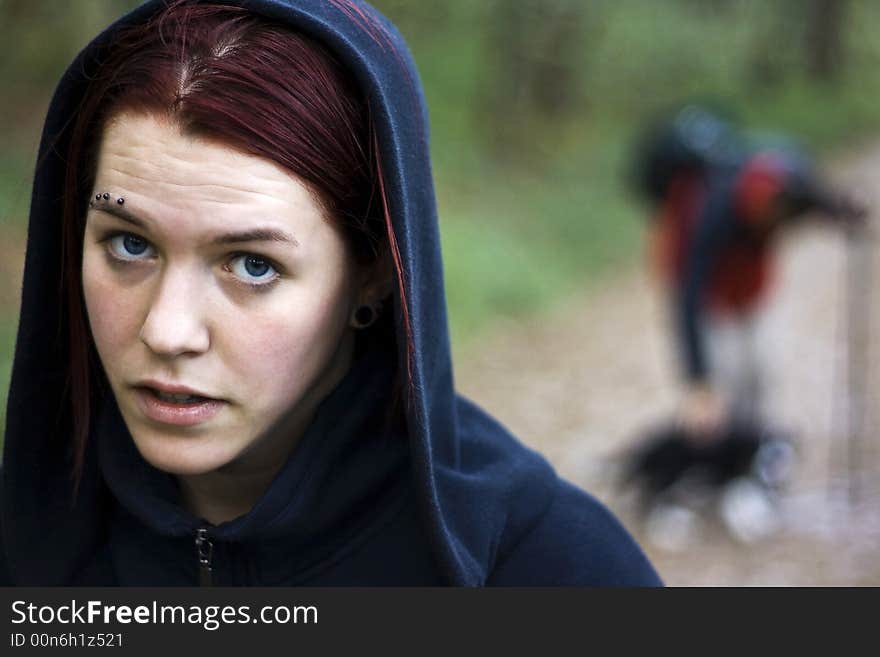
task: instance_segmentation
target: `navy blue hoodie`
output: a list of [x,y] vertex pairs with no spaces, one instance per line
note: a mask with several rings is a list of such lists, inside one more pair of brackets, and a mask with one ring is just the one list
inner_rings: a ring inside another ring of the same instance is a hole
[[[317,0],[244,0],[232,3],[289,26],[325,44],[351,70],[373,107],[396,242],[399,249],[411,332],[411,391],[402,425],[389,422],[385,411],[395,362],[405,362],[405,342],[399,329],[395,355],[376,347],[361,355],[338,387],[322,402],[304,437],[264,495],[246,515],[216,526],[191,515],[180,503],[174,478],[152,467],[138,454],[110,392],[96,405],[80,489],[72,494],[69,453],[71,428],[62,420],[67,368],[64,312],[58,284],[61,274],[59,224],[65,130],[85,90],[96,44],[107,42],[122,25],[143,22],[163,5],[149,1],[98,36],[75,60],[59,84],[46,119],[32,197],[20,323],[9,396],[2,477],[0,583],[23,585],[197,585],[208,564],[213,585],[658,585],[660,580],[639,548],[614,517],[591,496],[559,478],[541,456],[523,446],[486,413],[454,392],[434,191],[430,166],[426,110],[415,69],[403,40],[392,25],[368,5]],[[399,328],[404,314],[398,297],[393,310]]]

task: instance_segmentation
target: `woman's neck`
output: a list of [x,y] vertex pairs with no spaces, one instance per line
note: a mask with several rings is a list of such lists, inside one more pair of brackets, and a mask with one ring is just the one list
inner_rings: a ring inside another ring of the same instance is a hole
[[215,526],[247,514],[267,489],[283,465],[282,459],[262,467],[237,468],[226,471],[221,470],[198,475],[178,476],[182,505],[193,514],[206,520]]

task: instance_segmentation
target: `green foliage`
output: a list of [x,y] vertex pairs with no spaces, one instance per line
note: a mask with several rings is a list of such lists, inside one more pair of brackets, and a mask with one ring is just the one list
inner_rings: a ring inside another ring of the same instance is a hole
[[[880,128],[880,113],[875,106],[880,79],[880,3],[864,0],[849,1],[841,74],[835,86],[815,83],[806,75],[804,38],[810,4],[796,0],[590,0],[451,0],[417,3],[406,0],[374,0],[407,37],[422,76],[432,124],[432,151],[438,195],[453,341],[458,345],[479,337],[495,319],[542,312],[580,286],[601,284],[603,274],[638,255],[644,210],[627,193],[622,175],[635,130],[657,110],[691,97],[717,99],[756,128],[791,132],[819,150],[847,144]],[[137,2],[133,0],[0,0],[0,80],[9,92],[0,106],[0,222],[24,225],[39,129],[55,83],[76,52],[100,29]],[[0,306],[0,389],[5,390],[17,308]],[[547,105],[547,98],[559,98],[559,106]]]
[[[432,123],[433,145],[453,342],[459,344],[475,338],[499,316],[514,317],[542,311],[578,287],[596,281],[612,267],[639,254],[644,211],[624,188],[623,171],[635,133],[649,116],[685,99],[710,99],[724,105],[752,127],[792,133],[818,151],[844,146],[880,127],[880,113],[872,105],[879,86],[880,46],[873,36],[880,25],[880,4],[864,1],[851,3],[845,35],[845,60],[840,82],[833,87],[808,80],[805,63],[806,6],[796,0],[711,0],[667,0],[660,2],[595,0],[577,5],[583,14],[574,67],[577,73],[575,112],[542,120],[541,115],[519,113],[520,97],[501,105],[491,97],[509,92],[507,78],[523,68],[522,56],[512,66],[492,54],[492,30],[503,11],[517,10],[534,22],[549,5],[569,5],[568,0],[495,0],[485,3],[447,2],[425,30],[416,11],[399,0],[376,4],[393,18],[408,38],[424,82]],[[541,60],[540,42],[522,36],[526,59]],[[508,148],[497,149],[497,134],[502,134]]]

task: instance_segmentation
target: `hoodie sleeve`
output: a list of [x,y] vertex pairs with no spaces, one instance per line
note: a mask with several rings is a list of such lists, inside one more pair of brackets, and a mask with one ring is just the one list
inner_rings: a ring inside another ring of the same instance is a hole
[[593,497],[561,479],[555,498],[538,522],[505,554],[501,554],[486,582],[487,586],[582,586],[605,587],[646,587],[663,586],[662,581],[638,545],[608,509]]

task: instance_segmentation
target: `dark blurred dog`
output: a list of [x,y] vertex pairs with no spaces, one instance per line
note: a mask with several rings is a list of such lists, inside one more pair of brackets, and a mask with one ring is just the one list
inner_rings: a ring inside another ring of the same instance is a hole
[[[638,494],[638,504],[642,512],[647,512],[654,503],[675,494],[685,495],[698,489],[704,493],[721,490],[726,484],[743,477],[753,477],[757,483],[771,490],[779,490],[789,478],[794,455],[794,446],[791,440],[761,427],[741,422],[727,426],[722,437],[703,443],[689,438],[678,424],[669,423],[654,430],[624,457],[624,464],[618,484],[620,489],[636,487]],[[686,490],[678,490],[684,485]]]

